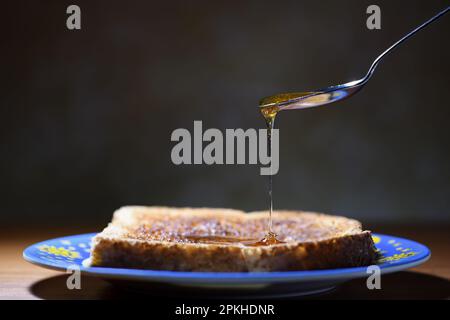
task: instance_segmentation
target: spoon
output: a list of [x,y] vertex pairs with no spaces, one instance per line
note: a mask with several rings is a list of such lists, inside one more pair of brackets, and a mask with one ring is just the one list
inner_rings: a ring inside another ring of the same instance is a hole
[[392,45],[376,58],[370,67],[366,75],[361,79],[334,86],[329,87],[310,92],[284,93],[271,96],[264,98],[260,101],[260,108],[276,113],[283,110],[310,108],[332,103],[341,100],[350,96],[362,89],[372,76],[377,66],[382,59],[395,48],[422,29],[441,17],[449,11],[450,7],[446,8],[413,30]]

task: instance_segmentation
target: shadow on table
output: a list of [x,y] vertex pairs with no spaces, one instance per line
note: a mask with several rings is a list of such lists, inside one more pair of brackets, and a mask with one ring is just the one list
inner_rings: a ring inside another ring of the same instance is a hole
[[[113,283],[94,277],[82,277],[81,282],[82,290],[69,290],[66,286],[67,275],[62,275],[45,279],[34,283],[29,289],[32,294],[41,299],[126,299],[147,298],[151,296],[164,297],[176,300],[182,298],[223,298],[222,291],[204,290],[195,290],[164,284],[147,284],[144,291],[141,287],[139,291],[129,289],[129,283],[117,281]],[[356,279],[343,284],[336,290],[332,292],[307,298],[308,299],[333,300],[338,299],[448,299],[450,295],[450,281],[443,278],[416,272],[401,272],[383,276],[381,282],[382,290],[368,290],[366,286],[366,279]],[[226,298],[242,299],[236,292],[226,296]]]

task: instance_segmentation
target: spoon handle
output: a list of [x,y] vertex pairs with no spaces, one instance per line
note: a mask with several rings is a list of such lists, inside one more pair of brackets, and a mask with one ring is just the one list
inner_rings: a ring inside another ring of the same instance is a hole
[[449,6],[432,17],[422,24],[411,31],[393,44],[376,58],[372,64],[368,72],[364,78],[364,80],[368,80],[372,75],[374,71],[378,64],[381,60],[384,57],[389,53],[396,47],[408,39],[416,33],[427,26],[441,17],[445,14],[450,10],[450,6]]

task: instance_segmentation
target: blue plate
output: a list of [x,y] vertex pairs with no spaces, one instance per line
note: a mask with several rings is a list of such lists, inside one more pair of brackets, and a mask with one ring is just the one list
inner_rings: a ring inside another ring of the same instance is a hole
[[[226,272],[189,272],[154,270],[143,270],[119,268],[89,267],[84,267],[82,262],[90,257],[90,242],[95,233],[62,237],[33,244],[24,250],[23,257],[28,261],[39,266],[64,271],[70,268],[79,268],[82,274],[100,277],[108,280],[131,283],[148,284],[161,284],[193,289],[216,289],[221,292],[238,290],[242,295],[283,296],[292,296],[318,293],[333,289],[337,285],[354,278],[365,278],[369,276],[366,267],[346,268],[304,271],[232,273]],[[381,274],[385,274],[407,269],[418,265],[426,261],[430,256],[430,250],[424,245],[407,239],[381,234],[373,234],[374,241],[382,256],[377,264],[380,268]]]

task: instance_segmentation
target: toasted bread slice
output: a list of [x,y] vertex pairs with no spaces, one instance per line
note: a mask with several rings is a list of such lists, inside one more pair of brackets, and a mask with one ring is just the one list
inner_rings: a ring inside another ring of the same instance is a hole
[[255,245],[267,232],[268,211],[246,213],[236,210],[224,209],[194,208],[144,207],[132,206],[117,210],[110,225],[93,238],[93,250],[91,256],[91,265],[96,266],[188,271],[209,271],[232,272],[302,270],[363,266],[375,263],[377,255],[370,231],[362,231],[361,225],[358,221],[341,217],[308,212],[290,211],[274,211],[273,216],[273,230],[283,243],[272,245]]

